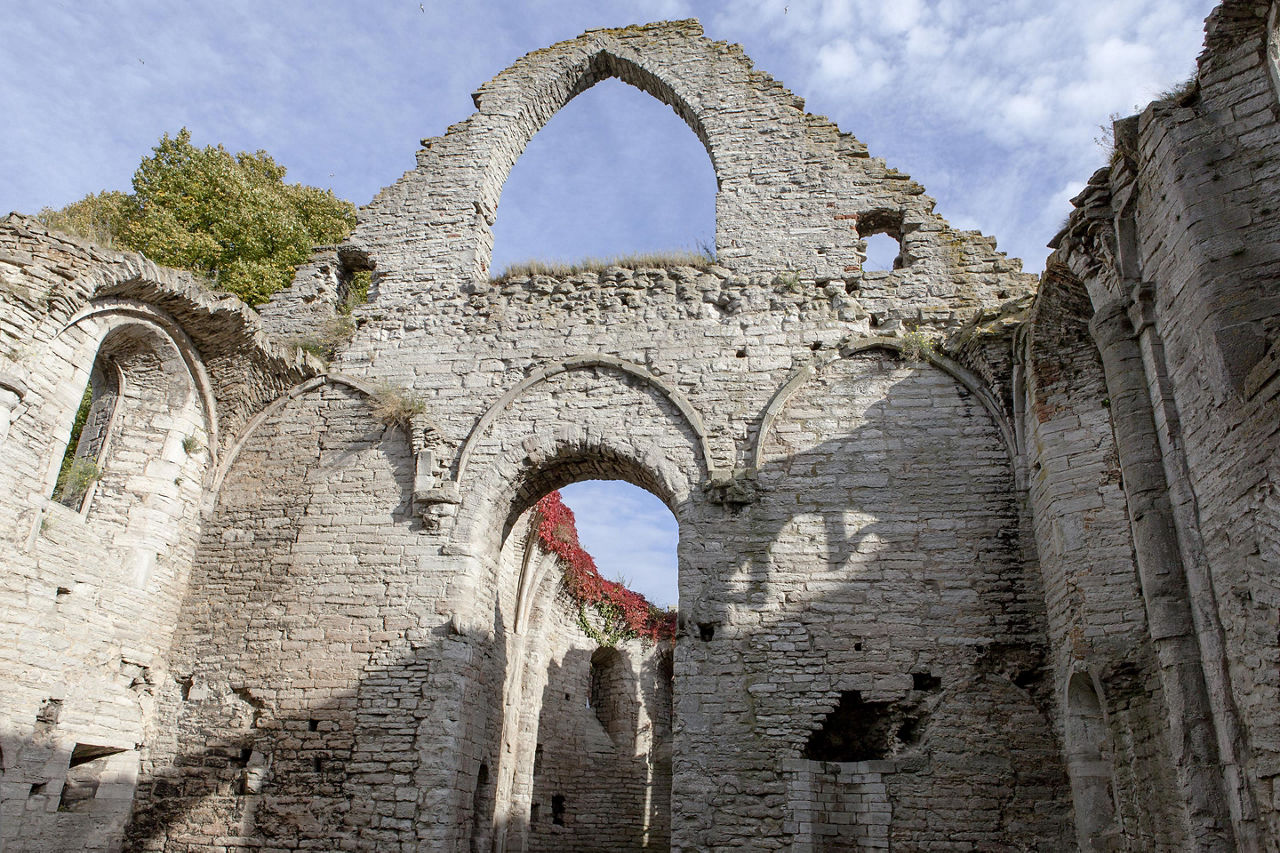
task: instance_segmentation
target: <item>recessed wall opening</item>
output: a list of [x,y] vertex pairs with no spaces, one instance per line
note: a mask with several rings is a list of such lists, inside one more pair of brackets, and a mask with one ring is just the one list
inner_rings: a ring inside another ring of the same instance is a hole
[[[638,850],[666,848],[670,839],[673,690],[672,647],[675,633],[677,524],[667,505],[645,489],[620,480],[580,481],[543,495],[532,507],[528,564],[555,585],[556,602],[537,605],[524,628],[544,647],[554,649],[544,670],[525,678],[542,682],[534,702],[540,702],[535,742],[527,747],[532,756],[527,849],[563,847],[566,831],[582,849]],[[556,484],[565,466],[536,478],[535,484]],[[642,478],[641,473],[620,467],[619,472]]]
[[1102,703],[1088,672],[1077,672],[1069,680],[1067,692],[1067,712],[1064,736],[1068,774],[1071,784],[1079,846],[1083,850],[1109,849],[1108,838],[1117,831],[1112,761],[1108,732]]
[[930,717],[931,695],[941,690],[942,680],[928,672],[912,673],[912,690],[902,699],[894,701],[868,701],[857,690],[842,692],[836,706],[810,735],[802,754],[807,760],[829,762],[855,762],[893,758],[915,747],[924,736]]
[[664,257],[689,262],[706,253],[714,254],[716,177],[704,145],[672,108],[646,93],[615,78],[605,79],[573,99],[534,136],[513,168],[503,188],[495,222],[491,275],[528,269],[527,262],[540,262],[554,272],[591,259],[602,260],[626,256],[651,255],[650,265],[659,265]]
[[875,210],[858,216],[858,231],[866,246],[866,259],[863,265],[863,271],[890,271],[900,269],[909,265],[910,259],[903,247],[903,225],[901,211]]
[[67,775],[61,793],[57,810],[61,812],[87,812],[91,810],[95,798],[108,770],[108,757],[124,752],[122,748],[84,744],[76,744],[70,757]]
[[471,848],[474,853],[486,853],[490,848],[490,825],[489,815],[491,808],[491,789],[489,769],[487,763],[481,763],[478,771],[473,795],[472,812],[473,828],[471,840]]
[[120,370],[109,354],[100,354],[96,360],[75,415],[69,438],[54,486],[53,499],[70,508],[80,510],[101,473],[102,457],[106,448],[109,429],[120,391]]
[[555,826],[565,826],[565,797],[559,793],[552,796],[552,821]]
[[[190,366],[171,335],[150,323],[126,321],[110,328],[99,344],[89,369],[89,379],[75,412],[67,411],[66,444],[59,447],[59,472],[50,487],[51,499],[127,530],[131,522],[154,531],[162,515],[175,522],[199,500],[199,486],[208,458],[205,413]],[[86,333],[73,327],[69,335]]]
[[838,705],[825,718],[820,728],[812,733],[803,753],[805,758],[813,761],[852,762],[883,759],[891,755],[891,743],[895,728],[891,719],[889,702],[864,701],[859,691],[842,692]]

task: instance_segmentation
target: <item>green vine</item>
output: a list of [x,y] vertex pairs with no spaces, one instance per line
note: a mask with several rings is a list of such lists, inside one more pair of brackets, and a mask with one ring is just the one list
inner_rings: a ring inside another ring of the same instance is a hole
[[621,618],[621,612],[607,604],[598,604],[594,606],[601,618],[603,625],[603,630],[595,628],[587,612],[585,603],[580,603],[578,610],[578,620],[580,628],[590,638],[603,647],[615,647],[618,641],[631,633],[626,624]]

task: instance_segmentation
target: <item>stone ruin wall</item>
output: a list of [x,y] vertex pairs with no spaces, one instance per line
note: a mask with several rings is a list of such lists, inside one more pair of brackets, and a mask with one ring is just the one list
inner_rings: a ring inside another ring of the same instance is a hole
[[1180,641],[1198,664],[1186,678],[1162,662],[1167,690],[1169,726],[1186,731],[1197,755],[1174,761],[1184,767],[1183,798],[1195,802],[1190,832],[1211,838],[1230,830],[1239,849],[1272,849],[1280,831],[1276,807],[1277,611],[1272,490],[1276,460],[1276,223],[1277,62],[1276,9],[1255,4],[1225,3],[1208,19],[1206,48],[1192,84],[1116,125],[1116,152],[1110,167],[1093,176],[1050,261],[1069,287],[1089,296],[1093,336],[1101,346],[1116,433],[1131,446],[1119,459],[1131,505],[1144,505],[1147,530],[1132,526],[1142,575],[1142,552],[1157,553],[1180,574],[1185,605],[1162,607],[1150,630],[1160,645]]
[[[35,221],[14,216],[0,227],[0,285],[4,294],[0,388],[3,508],[4,617],[0,635],[5,681],[0,748],[0,842],[6,850],[114,849],[130,809],[142,749],[163,735],[153,727],[156,696],[167,679],[167,659],[194,555],[205,479],[220,450],[218,423],[234,433],[251,412],[306,375],[306,367],[254,335],[256,317],[237,300],[212,298],[187,275],[156,267],[140,257],[90,248],[49,234]],[[110,386],[116,399],[100,454],[109,463],[81,501],[50,499],[72,419],[92,371],[95,384]]]
[[[1117,125],[1118,155],[1081,196],[1038,288],[981,235],[949,229],[920,190],[751,66],[737,47],[706,40],[692,22],[593,32],[523,58],[476,93],[477,113],[419,151],[418,167],[373,200],[348,244],[318,258],[262,314],[276,341],[307,339],[331,316],[353,270],[372,268],[375,288],[352,339],[327,367],[269,343],[254,312],[140,259],[65,242],[16,217],[0,228],[6,368],[3,372],[4,668],[15,688],[0,709],[4,850],[479,849],[1069,849],[1269,849],[1275,836],[1276,604],[1274,317],[1274,22],[1250,5],[1227,1],[1214,14],[1194,91]],[[717,266],[488,280],[491,226],[502,182],[527,140],[571,96],[614,75],[669,103],[702,139],[717,170]],[[669,677],[664,647],[601,650],[579,628],[553,558],[528,541],[528,509],[545,492],[584,478],[624,478],[660,496],[680,522],[680,623]],[[79,508],[49,498],[73,412],[89,375],[119,393],[101,480]],[[902,242],[900,269],[863,273],[861,238],[883,230]],[[378,415],[389,386],[420,396],[427,411],[391,427]],[[915,358],[910,331],[938,342]]]

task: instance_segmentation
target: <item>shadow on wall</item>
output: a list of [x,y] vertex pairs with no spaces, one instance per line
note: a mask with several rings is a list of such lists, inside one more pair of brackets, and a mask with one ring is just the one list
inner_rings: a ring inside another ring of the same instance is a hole
[[[783,409],[767,441],[758,480],[760,499],[714,523],[720,541],[752,544],[713,590],[704,589],[690,600],[682,666],[709,673],[730,672],[755,659],[745,694],[734,673],[696,685],[699,697],[678,688],[677,707],[685,735],[675,759],[675,787],[693,786],[707,772],[697,765],[743,718],[752,722],[740,736],[790,769],[783,775],[770,768],[749,782],[757,795],[801,803],[819,790],[799,783],[797,771],[840,774],[822,764],[875,763],[876,788],[893,809],[889,843],[908,846],[941,844],[960,837],[998,847],[1017,837],[1052,847],[1069,844],[1069,789],[1051,720],[1056,708],[1045,666],[1046,626],[1036,564],[1024,542],[1010,460],[994,421],[977,399],[944,372],[874,351],[833,362]],[[676,816],[685,834],[729,843],[703,814]],[[826,828],[842,838],[857,821],[848,811]],[[857,729],[863,743],[844,750],[833,733]],[[710,718],[698,706],[726,705],[727,713]],[[731,796],[722,792],[718,813],[733,809]],[[742,697],[737,708],[721,697]]]
[[[752,785],[771,819],[785,820],[794,763],[849,695],[893,714],[878,758],[898,844],[929,843],[963,832],[980,846],[1033,837],[1050,846],[1068,837],[1069,796],[1061,756],[1047,720],[1048,691],[1042,682],[1042,605],[1022,553],[1009,462],[986,411],[947,376],[878,355],[864,355],[827,371],[821,394],[797,399],[780,417],[760,475],[762,498],[739,510],[708,505],[681,508],[682,537],[714,536],[733,545],[734,562],[690,602],[678,656],[676,785],[708,793],[698,812],[672,815],[685,837],[714,838],[720,828],[699,824],[741,801],[724,782]],[[370,431],[369,414],[342,406],[326,414],[326,431],[310,433],[295,415],[280,421],[320,444],[306,466],[277,458],[280,476],[302,485],[296,495],[262,472],[245,473],[244,491],[219,513],[274,520],[253,543],[238,542],[239,563],[220,562],[222,540],[206,536],[203,561],[221,598],[247,601],[220,638],[188,638],[206,656],[162,696],[176,722],[174,755],[140,779],[126,850],[169,850],[317,842],[369,848],[449,836],[454,847],[485,849],[501,725],[505,630],[500,617],[479,629],[445,624],[418,632],[397,617],[429,605],[411,565],[352,557],[341,570],[385,607],[334,606],[325,584],[307,580],[311,548],[334,538],[330,501],[382,502],[382,520],[359,541],[397,544],[396,535],[420,536],[408,510],[414,470],[407,442]],[[620,807],[659,826],[655,805],[638,800],[648,757],[619,749],[588,702],[590,653],[551,664],[542,720],[582,717],[582,734],[557,756],[548,753],[550,727],[539,732],[543,766],[533,773],[539,827],[583,828]],[[619,768],[614,794],[593,805],[587,793],[556,789],[556,775],[591,761]],[[387,470],[373,486],[359,478],[375,461]],[[279,457],[279,441],[263,435],[262,458]],[[344,667],[329,658],[331,642],[349,650]],[[722,754],[722,766],[696,766],[693,757]],[[809,752],[812,765],[848,757]],[[399,583],[395,596],[377,599],[379,586]],[[759,834],[745,817],[733,831]],[[743,693],[743,673],[762,689]],[[529,429],[556,429],[559,421],[534,423]],[[319,609],[328,621],[301,624]],[[482,710],[460,720],[457,708]],[[426,780],[453,779],[447,789]],[[751,762],[735,754],[749,745]]]

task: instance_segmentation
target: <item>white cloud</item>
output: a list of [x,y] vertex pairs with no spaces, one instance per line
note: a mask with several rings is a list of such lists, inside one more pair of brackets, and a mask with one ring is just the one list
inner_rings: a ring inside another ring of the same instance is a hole
[[879,4],[880,17],[884,31],[891,34],[901,34],[907,32],[918,24],[924,5],[918,0],[895,0],[891,2]]

